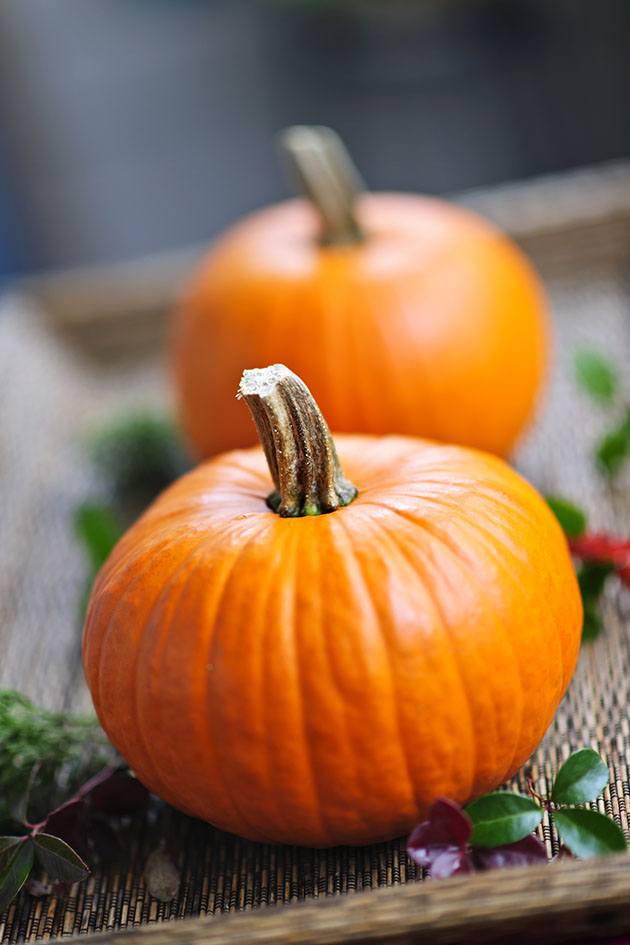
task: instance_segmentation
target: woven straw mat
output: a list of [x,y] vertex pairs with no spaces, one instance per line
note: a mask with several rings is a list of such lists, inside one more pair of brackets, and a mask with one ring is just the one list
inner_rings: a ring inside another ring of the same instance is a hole
[[[125,408],[167,406],[168,394],[161,363],[155,356],[101,365],[91,362],[44,327],[40,312],[23,297],[6,297],[0,308],[0,687],[18,687],[39,703],[52,707],[87,709],[90,705],[82,677],[77,609],[86,576],[84,560],[72,534],[72,510],[93,493],[92,473],[78,444],[82,433]],[[0,920],[0,940],[9,942],[131,926],[151,921],[253,908],[262,904],[342,894],[350,890],[421,880],[419,872],[405,857],[403,840],[369,847],[321,851],[253,844],[221,833],[166,809],[156,824],[139,824],[122,863],[99,869],[65,899],[20,897]],[[588,508],[592,525],[626,533],[630,527],[630,495],[628,475],[610,487],[594,472],[590,453],[607,417],[576,390],[571,374],[571,355],[583,343],[605,352],[622,368],[630,362],[629,284],[630,216],[616,200],[603,217],[592,210],[574,225],[566,218],[554,229],[554,202],[563,191],[550,186],[544,203],[548,221],[537,229],[513,226],[547,281],[552,301],[555,356],[553,375],[536,423],[517,457],[517,465],[541,491],[565,494]],[[546,740],[533,758],[532,773],[538,789],[544,792],[560,762],[574,749],[591,745],[609,761],[612,784],[596,805],[628,830],[630,729],[628,715],[630,701],[629,594],[611,585],[604,600],[605,634],[583,651],[576,676]],[[151,898],[144,887],[142,866],[163,835],[176,836],[182,882],[177,898],[166,906]],[[506,207],[531,207],[521,193],[486,203],[505,226]],[[546,820],[540,830],[551,856],[555,843]]]

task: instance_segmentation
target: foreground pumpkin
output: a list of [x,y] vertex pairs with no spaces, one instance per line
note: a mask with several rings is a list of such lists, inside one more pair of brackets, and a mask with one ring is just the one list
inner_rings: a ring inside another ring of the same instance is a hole
[[522,765],[543,737],[572,674],[580,641],[581,603],[567,545],[554,516],[535,490],[499,459],[477,452],[400,437],[338,436],[339,460],[324,421],[305,385],[285,367],[245,372],[240,390],[255,419],[264,447],[229,453],[201,466],[172,485],[125,535],[102,569],[91,597],[84,638],[84,669],[101,723],[114,744],[149,788],[181,809],[250,839],[317,845],[372,842],[402,834],[423,817],[436,796],[465,801],[502,783]]
[[243,365],[285,361],[315,391],[332,431],[412,434],[469,445],[507,456],[532,412],[545,361],[546,331],[542,286],[525,258],[509,239],[471,212],[434,198],[397,194],[357,195],[354,172],[338,139],[327,129],[295,128],[285,136],[285,150],[309,200],[288,201],[256,213],[230,230],[217,242],[186,290],[172,327],[172,357],[182,422],[191,445],[200,457],[255,443],[253,428],[232,397]]

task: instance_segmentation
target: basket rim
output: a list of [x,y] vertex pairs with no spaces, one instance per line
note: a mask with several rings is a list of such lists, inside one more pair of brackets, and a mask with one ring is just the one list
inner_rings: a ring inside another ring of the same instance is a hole
[[591,860],[565,860],[552,864],[495,871],[438,881],[421,882],[351,893],[336,898],[262,907],[252,911],[143,925],[131,930],[100,932],[71,937],[74,943],[96,941],[146,945],[261,945],[272,942],[290,945],[344,945],[349,942],[370,945],[448,945],[505,943],[507,934],[529,935],[538,945],[609,937],[630,932],[628,893],[630,886],[630,855],[618,854]]

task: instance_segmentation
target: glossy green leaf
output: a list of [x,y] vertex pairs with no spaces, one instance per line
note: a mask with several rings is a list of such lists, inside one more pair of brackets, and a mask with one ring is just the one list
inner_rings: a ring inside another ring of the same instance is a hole
[[587,349],[576,351],[574,364],[577,381],[583,390],[591,397],[600,403],[607,404],[612,402],[618,387],[618,378],[614,367],[606,358],[594,351]]
[[623,420],[604,435],[596,446],[595,457],[597,465],[604,474],[610,477],[615,476],[630,456],[630,412]]
[[547,503],[558,520],[563,530],[567,536],[573,538],[582,535],[586,529],[587,523],[587,518],[585,512],[579,507],[565,498],[558,496],[546,496]]
[[470,842],[473,847],[492,847],[514,843],[522,839],[536,829],[542,818],[542,809],[530,798],[510,792],[494,792],[483,796],[467,805],[465,810],[473,822],[473,831]]
[[65,882],[72,883],[84,880],[89,875],[90,871],[87,865],[69,845],[59,838],[46,834],[41,833],[36,835],[33,841],[35,848],[35,855],[38,862],[46,872],[50,879]]
[[589,748],[584,748],[572,754],[559,769],[555,779],[552,791],[552,799],[555,803],[564,804],[580,804],[595,800],[608,784],[609,778],[608,767],[598,753]]
[[33,844],[29,839],[20,841],[19,845],[15,846],[9,856],[3,859],[3,867],[0,873],[0,915],[5,911],[23,886],[31,872],[34,856]]
[[8,855],[17,846],[22,842],[22,838],[15,836],[2,836],[0,839],[0,859],[1,859]]
[[587,809],[567,808],[553,812],[553,820],[562,843],[577,857],[586,858],[612,853],[625,851],[627,845],[624,833],[616,823],[600,812]]

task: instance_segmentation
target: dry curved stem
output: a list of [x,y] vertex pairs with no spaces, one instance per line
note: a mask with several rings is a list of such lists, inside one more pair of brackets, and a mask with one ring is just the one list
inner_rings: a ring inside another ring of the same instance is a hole
[[255,422],[275,487],[267,499],[269,507],[283,517],[296,517],[328,513],[348,504],[357,496],[357,489],[342,473],[334,444],[327,425],[310,391],[301,379],[283,365],[277,364],[261,369],[246,370],[243,374],[237,396],[245,401]]
[[320,242],[324,245],[349,245],[363,241],[364,235],[357,219],[355,209],[356,199],[363,187],[360,176],[348,152],[340,138],[332,129],[322,126],[292,126],[281,133],[279,140],[281,151],[292,177],[305,197],[309,200],[318,212],[321,223]]

